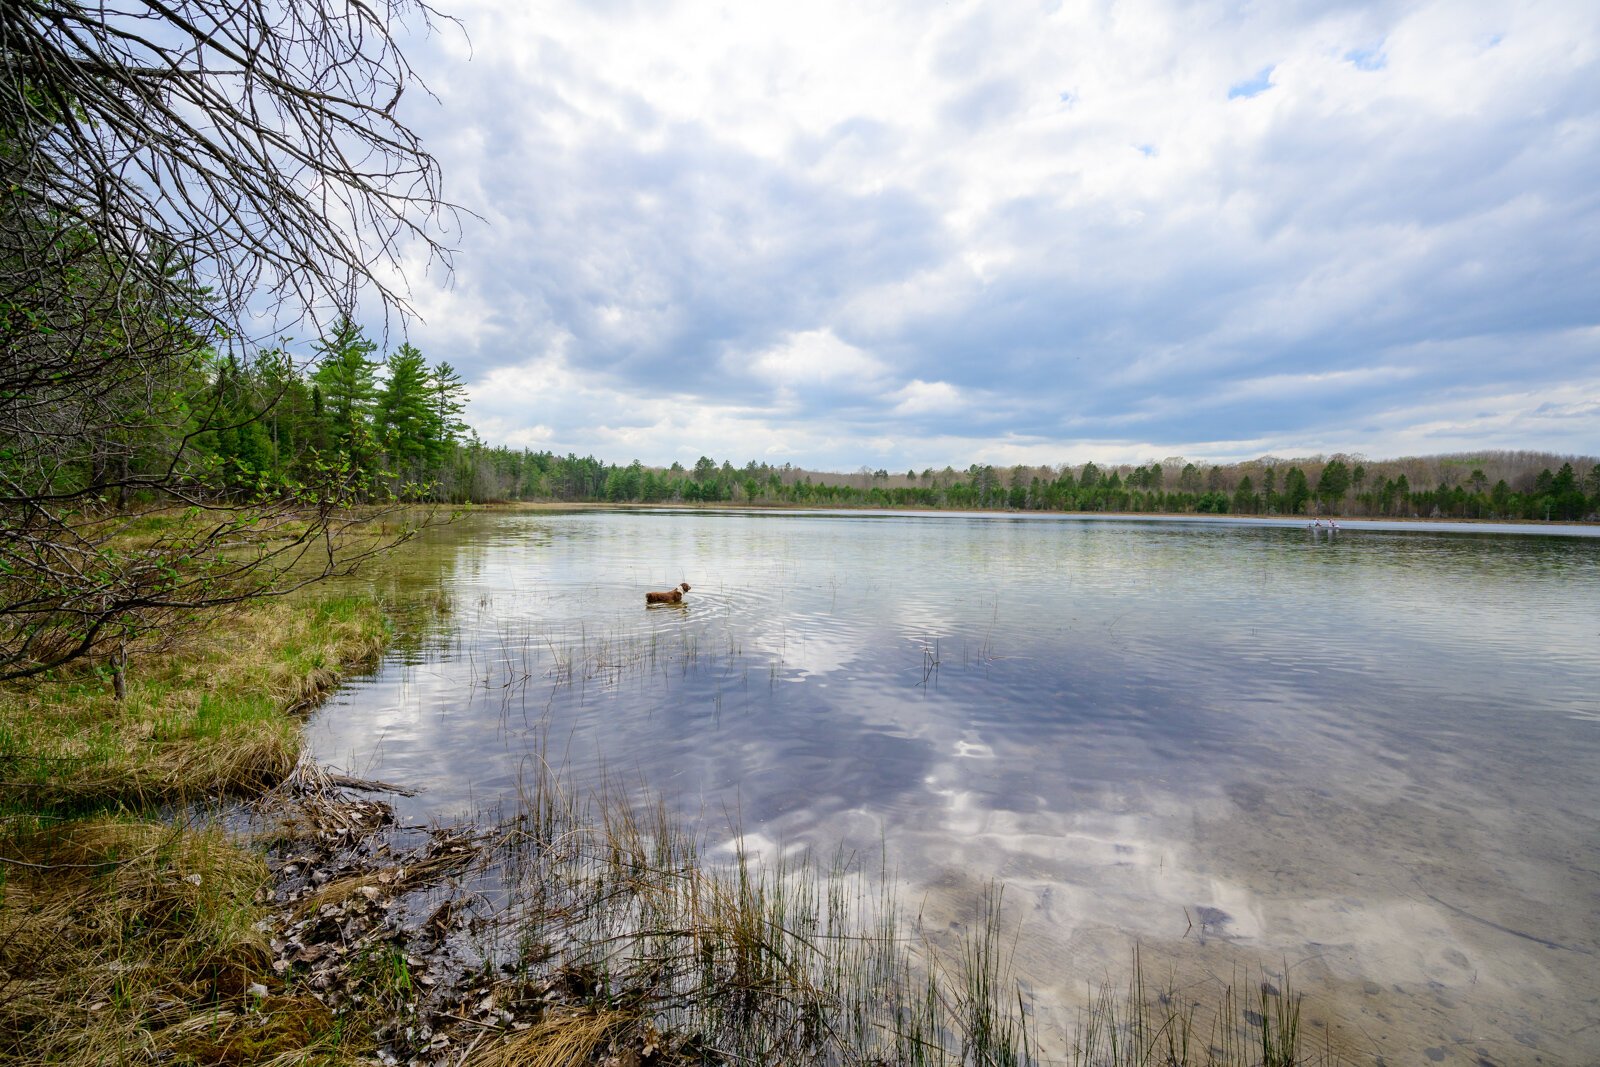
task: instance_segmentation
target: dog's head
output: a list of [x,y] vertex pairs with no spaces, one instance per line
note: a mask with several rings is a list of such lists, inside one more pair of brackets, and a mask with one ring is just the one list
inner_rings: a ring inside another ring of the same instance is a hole
[[686,593],[686,592],[690,591],[690,585],[686,582],[680,584],[681,591]]

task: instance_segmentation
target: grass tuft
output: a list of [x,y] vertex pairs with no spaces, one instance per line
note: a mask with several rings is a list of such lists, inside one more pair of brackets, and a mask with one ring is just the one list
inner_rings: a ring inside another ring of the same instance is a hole
[[171,812],[200,799],[256,792],[294,771],[299,751],[299,721],[284,712],[331,688],[343,666],[369,659],[383,638],[382,616],[371,602],[347,600],[265,602],[225,618],[180,649],[154,653],[130,664],[126,700],[115,700],[109,675],[90,664],[0,689],[0,927],[0,1062],[75,1065],[176,1062],[234,1064],[305,1061],[339,1045],[331,1013],[314,999],[283,989],[273,972],[259,903],[268,878],[264,858],[218,829],[172,821]]
[[371,662],[385,637],[383,619],[376,606],[355,597],[315,602],[273,601],[227,616],[179,650],[161,652],[130,663],[126,701],[116,701],[109,678],[92,665],[62,671],[44,679],[0,689],[0,806],[64,816],[117,807],[128,809],[259,791],[291,773],[299,754],[299,723],[284,711],[302,708],[329,693],[347,666]]
[[598,1062],[604,1053],[635,1027],[638,1021],[635,1015],[621,1011],[580,1009],[554,1012],[528,1029],[500,1039],[471,1060],[475,1067],[567,1067]]

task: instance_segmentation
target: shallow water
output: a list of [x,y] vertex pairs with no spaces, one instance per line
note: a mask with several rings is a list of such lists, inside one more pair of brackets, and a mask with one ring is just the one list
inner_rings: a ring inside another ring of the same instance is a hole
[[[399,602],[430,605],[373,676],[350,684],[308,726],[312,752],[350,772],[422,787],[401,809],[409,820],[452,820],[510,803],[536,752],[562,764],[571,780],[646,783],[720,841],[737,825],[758,846],[881,849],[930,922],[959,924],[986,880],[999,879],[1020,929],[1018,967],[1041,1002],[1075,1003],[1085,981],[1121,973],[1134,940],[1181,976],[1286,965],[1358,1062],[1589,1063],[1600,1057],[1600,542],[1592,528],[1550,533],[1349,523],[1336,534],[1295,523],[1143,521],[997,515],[583,511],[476,514],[429,535],[374,581]],[[642,592],[691,582],[683,606],[645,609]]]

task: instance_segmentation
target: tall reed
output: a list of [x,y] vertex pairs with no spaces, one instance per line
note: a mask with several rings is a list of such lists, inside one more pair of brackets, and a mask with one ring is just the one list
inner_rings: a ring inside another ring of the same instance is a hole
[[[1045,1050],[1012,963],[1015,933],[1008,933],[1001,888],[991,885],[977,903],[977,914],[956,944],[934,944],[897,902],[889,871],[864,871],[841,853],[825,865],[808,856],[755,856],[739,837],[727,854],[704,851],[659,799],[630,802],[614,781],[580,798],[541,762],[523,789],[489,880],[501,893],[500,921],[489,926],[482,949],[510,995],[541,995],[552,1004],[541,1027],[571,1027],[570,1040],[590,1051],[573,1063],[595,1062],[648,1047],[661,1062],[971,1065],[1013,1067],[1054,1062],[1099,1067],[1141,1064],[1265,1067],[1328,1061],[1301,1052],[1298,997],[1263,984],[1259,1012],[1241,1010],[1232,986],[1205,1012],[1169,990],[1152,998],[1136,957],[1133,984],[1124,995],[1102,990],[1066,1044]],[[484,1046],[482,1063],[509,1063],[507,1041],[527,1049],[526,1031]]]

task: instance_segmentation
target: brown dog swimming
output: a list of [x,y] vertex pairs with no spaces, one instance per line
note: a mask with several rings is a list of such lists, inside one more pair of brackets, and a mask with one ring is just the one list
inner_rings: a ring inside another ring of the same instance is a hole
[[645,601],[647,605],[656,604],[677,604],[682,602],[683,594],[690,591],[690,585],[686,581],[678,587],[667,591],[654,591],[645,593]]

